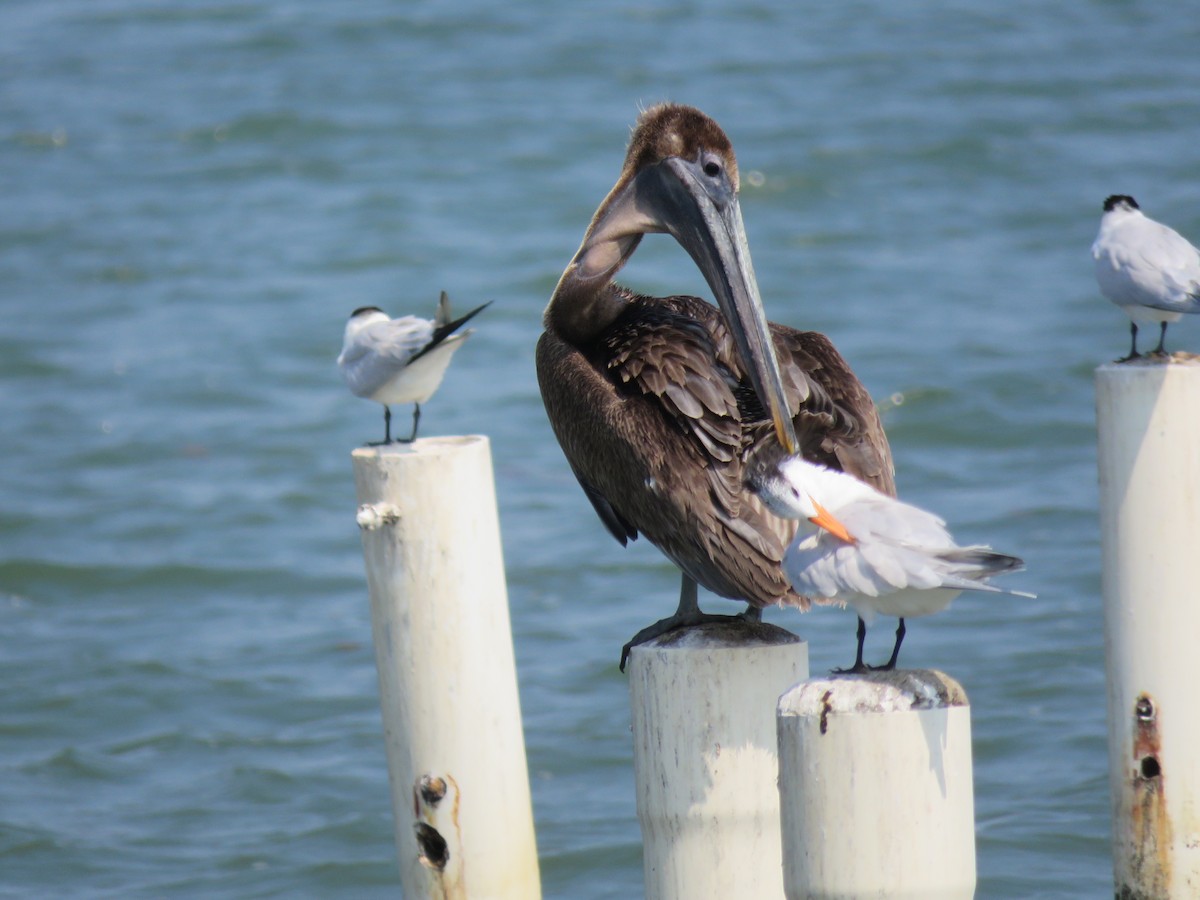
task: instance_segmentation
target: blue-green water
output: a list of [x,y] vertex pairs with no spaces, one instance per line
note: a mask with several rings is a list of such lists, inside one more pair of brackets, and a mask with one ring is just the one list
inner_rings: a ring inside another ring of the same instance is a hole
[[[745,221],[770,317],[830,334],[883,406],[904,496],[943,513],[958,534],[1026,557],[1030,569],[1008,583],[1040,594],[1038,600],[971,598],[911,627],[903,662],[949,670],[973,697],[980,897],[1099,897],[1111,891],[1091,369],[1127,348],[1126,320],[1096,293],[1087,252],[1107,193],[1133,193],[1150,214],[1200,238],[1200,19],[1188,2],[721,4],[258,3],[6,0],[0,4],[0,396],[0,895],[39,897],[390,897],[399,894],[349,452],[381,429],[379,408],[349,396],[333,369],[345,315],[361,304],[429,314],[443,287],[463,307],[494,299],[422,420],[426,433],[488,433],[493,447],[545,890],[549,898],[629,898],[642,890],[625,682],[614,666],[622,641],[675,606],[678,576],[649,545],[621,550],[599,525],[552,439],[537,392],[532,364],[541,311],[593,210],[614,181],[637,106],[666,98],[699,105],[724,125],[739,151]],[[660,237],[644,242],[623,280],[648,292],[708,291],[679,247]],[[773,612],[768,617],[809,638],[814,671],[846,663],[854,651],[852,614]],[[1200,330],[1184,321],[1168,335],[1174,348],[1200,349]],[[868,649],[883,656],[891,636],[885,623]]]

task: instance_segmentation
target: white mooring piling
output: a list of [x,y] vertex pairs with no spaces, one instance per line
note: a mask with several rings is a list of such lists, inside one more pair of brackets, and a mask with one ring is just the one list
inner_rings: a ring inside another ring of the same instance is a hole
[[856,900],[887,897],[891,900],[970,900],[976,884],[972,761],[969,704],[960,684],[942,673],[929,670],[905,670],[810,679],[781,696],[777,710],[785,893],[788,900]]
[[1200,897],[1200,512],[1200,357],[1177,355],[1171,358],[1099,366],[1096,373],[1103,590],[1107,665],[1110,781],[1112,792],[1115,895],[1124,899]]
[[541,890],[489,444],[484,436],[421,439],[410,445],[359,448],[352,453],[368,585],[402,887],[409,900],[537,900]]
[[628,668],[632,715],[637,806],[644,847],[645,897],[649,900],[728,900],[732,898],[783,898],[774,709],[777,694],[808,675],[807,644],[782,628],[764,624],[717,623],[676,631],[632,649]]

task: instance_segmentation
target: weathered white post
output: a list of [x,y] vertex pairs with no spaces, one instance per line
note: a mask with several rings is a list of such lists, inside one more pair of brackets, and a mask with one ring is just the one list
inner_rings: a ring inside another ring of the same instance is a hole
[[972,761],[969,704],[960,684],[942,673],[925,669],[814,678],[787,691],[778,702],[778,732],[785,891],[788,900],[850,900],[885,897],[894,900],[970,900],[976,884]]
[[1200,891],[1200,641],[1200,358],[1179,355],[1166,359],[1149,358],[1134,363],[1103,365],[1096,370],[1102,561],[1108,691],[1109,756],[1113,809],[1115,895],[1131,900],[1196,897]]
[[537,900],[541,890],[489,445],[486,436],[437,438],[354,450],[353,461],[368,585],[402,887],[408,900]]
[[774,708],[779,693],[808,675],[807,645],[785,629],[765,624],[716,623],[676,631],[632,649],[628,667],[633,730],[637,809],[643,837],[645,896],[648,900],[721,900],[744,898],[767,900],[783,897]]

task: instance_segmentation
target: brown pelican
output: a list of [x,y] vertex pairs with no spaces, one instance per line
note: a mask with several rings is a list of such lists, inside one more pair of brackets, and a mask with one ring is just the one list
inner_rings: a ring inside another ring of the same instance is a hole
[[[845,470],[889,494],[895,492],[890,450],[870,396],[826,337],[766,322],[753,272],[738,200],[738,171],[731,143],[716,122],[694,108],[666,103],[643,112],[634,131],[619,179],[594,215],[580,247],[563,274],[548,305],[536,355],[539,384],[549,420],[577,479],[607,528],[622,545],[642,533],[682,570],[682,585],[677,613],[640,631],[622,651],[622,670],[631,646],[678,627],[716,618],[699,612],[697,584],[721,596],[748,602],[747,618],[758,618],[762,607],[778,603],[808,608],[809,600],[794,593],[780,564],[797,523],[774,516],[744,484],[748,463],[759,449],[795,452],[823,465]],[[646,297],[615,284],[613,279],[647,233],[670,233],[692,257],[715,295],[721,310],[693,296]]]

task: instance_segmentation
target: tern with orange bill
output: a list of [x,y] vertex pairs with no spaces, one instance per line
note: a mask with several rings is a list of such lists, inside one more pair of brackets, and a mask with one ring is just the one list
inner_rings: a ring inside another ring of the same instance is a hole
[[[905,633],[905,619],[941,611],[963,591],[1003,593],[1027,597],[1034,595],[997,588],[986,582],[991,576],[1023,569],[1022,559],[992,551],[988,546],[957,546],[939,516],[881,493],[858,479],[796,457],[768,451],[759,454],[748,468],[747,484],[774,513],[797,522],[799,527],[785,554],[782,566],[794,590],[806,596],[854,608],[859,616],[855,665],[840,672],[894,669]],[[862,660],[866,630],[878,613],[899,617],[892,655],[882,666],[866,666]]]

